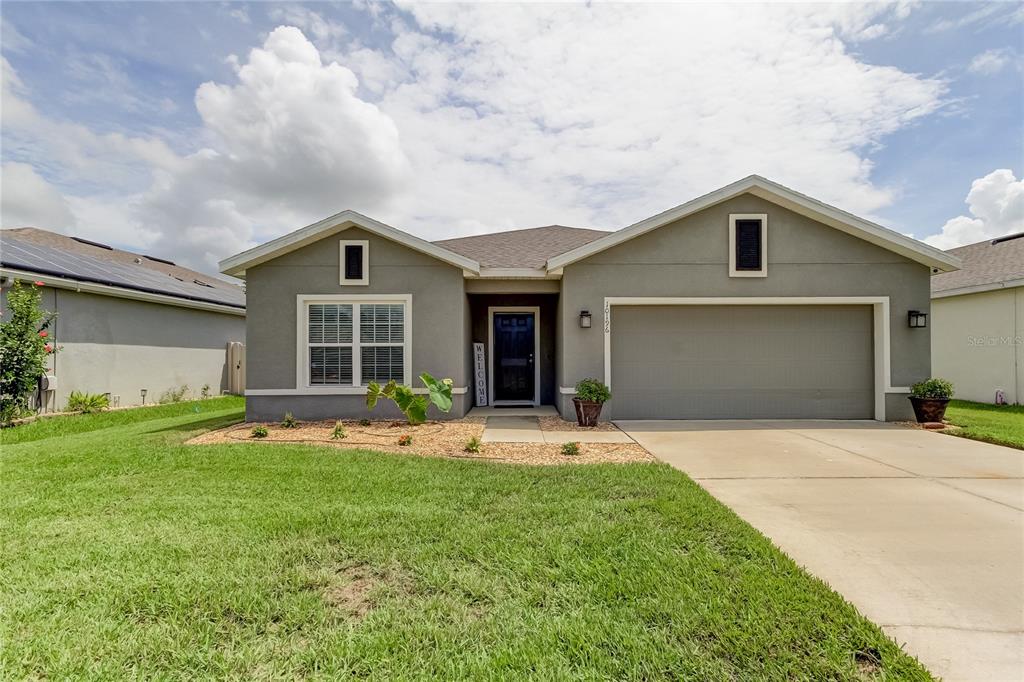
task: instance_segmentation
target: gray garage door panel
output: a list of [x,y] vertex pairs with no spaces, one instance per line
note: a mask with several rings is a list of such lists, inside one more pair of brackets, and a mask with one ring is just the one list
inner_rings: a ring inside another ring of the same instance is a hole
[[824,418],[849,419],[871,419],[874,411],[872,313],[871,306],[763,306],[614,306],[612,313],[612,414],[615,419]]

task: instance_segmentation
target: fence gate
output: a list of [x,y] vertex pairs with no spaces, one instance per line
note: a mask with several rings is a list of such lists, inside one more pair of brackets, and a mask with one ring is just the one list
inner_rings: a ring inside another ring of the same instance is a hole
[[227,364],[228,372],[227,391],[232,394],[240,395],[244,395],[245,389],[245,345],[240,342],[228,342],[227,347]]

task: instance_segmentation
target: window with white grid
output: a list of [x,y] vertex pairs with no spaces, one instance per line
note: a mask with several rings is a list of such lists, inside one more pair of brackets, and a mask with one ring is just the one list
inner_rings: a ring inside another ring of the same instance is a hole
[[392,379],[400,383],[406,383],[406,304],[402,302],[311,302],[307,304],[308,384],[312,386],[364,386],[373,381],[384,384]]

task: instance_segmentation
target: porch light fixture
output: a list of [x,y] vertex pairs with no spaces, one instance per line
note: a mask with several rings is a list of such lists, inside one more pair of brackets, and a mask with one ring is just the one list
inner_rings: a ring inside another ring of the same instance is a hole
[[908,324],[910,328],[927,328],[927,320],[928,314],[915,310],[910,310],[908,313]]
[[579,324],[580,328],[587,329],[592,328],[592,318],[591,313],[587,310],[581,310],[579,317]]

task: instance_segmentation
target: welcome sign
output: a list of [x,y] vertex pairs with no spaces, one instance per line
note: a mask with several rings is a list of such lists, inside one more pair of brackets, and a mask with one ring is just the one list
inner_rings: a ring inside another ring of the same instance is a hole
[[476,406],[485,406],[488,404],[487,391],[487,382],[485,364],[485,352],[483,343],[473,343],[474,355],[474,380],[476,395]]

